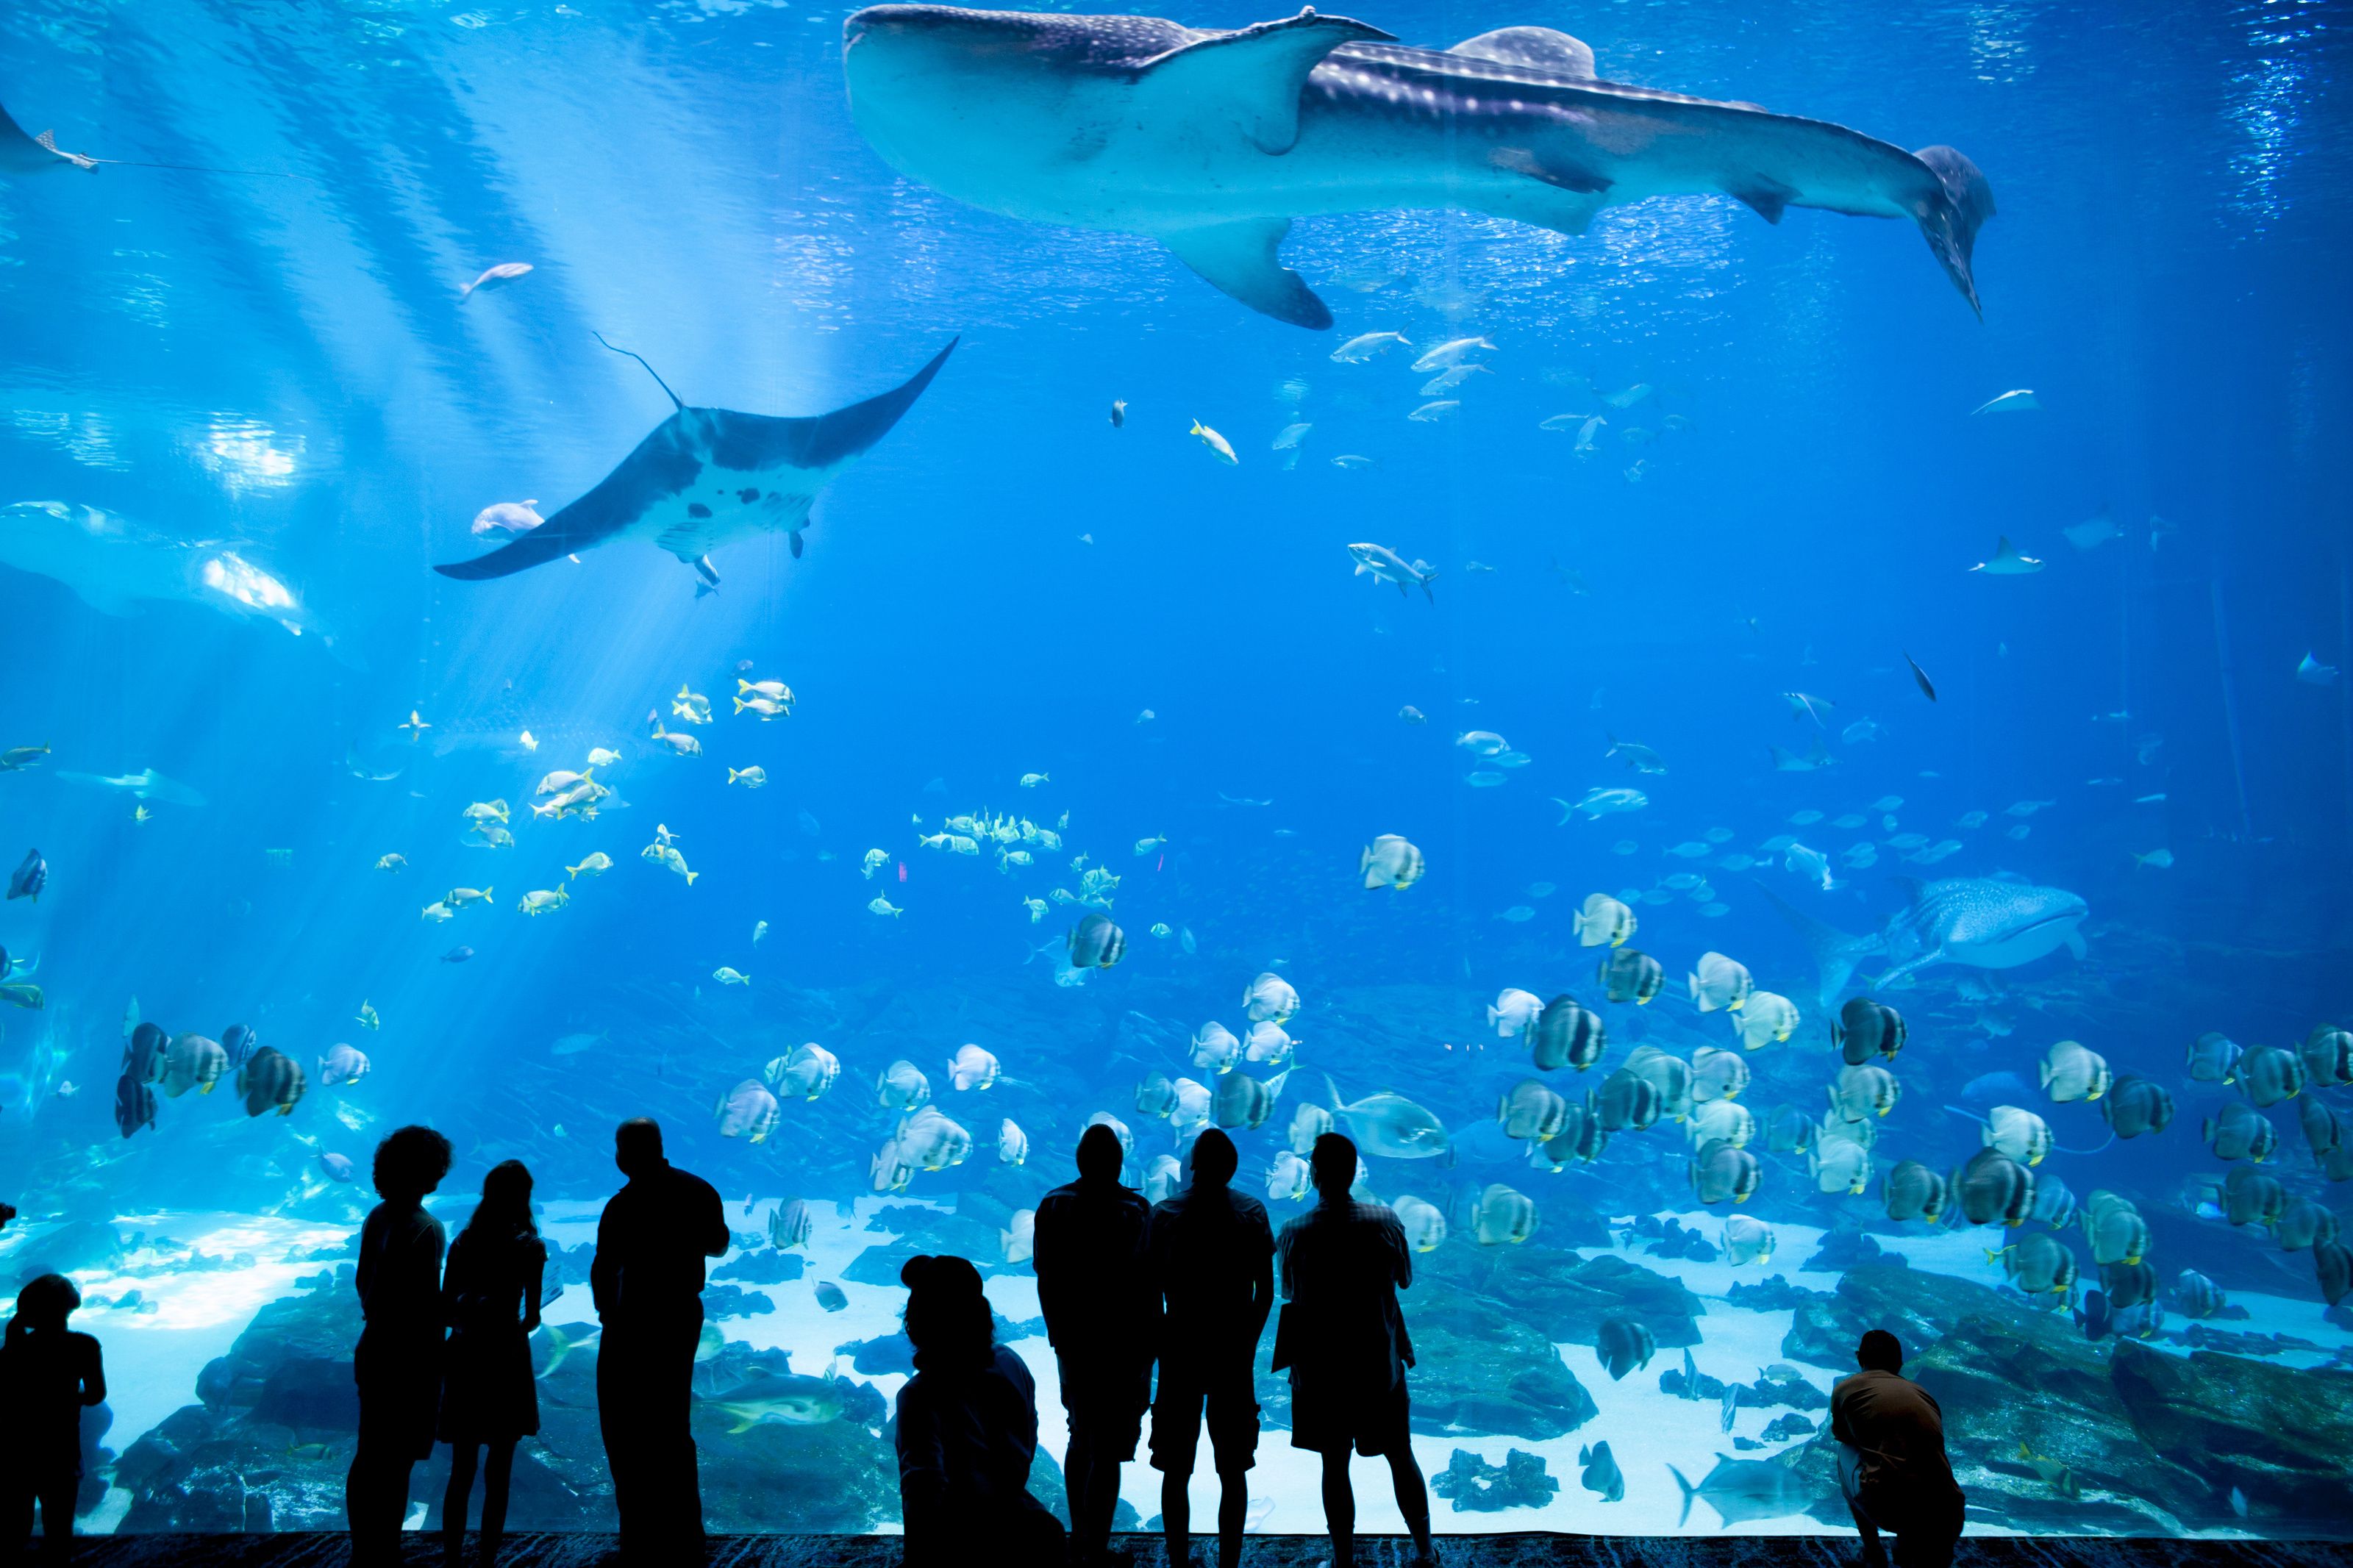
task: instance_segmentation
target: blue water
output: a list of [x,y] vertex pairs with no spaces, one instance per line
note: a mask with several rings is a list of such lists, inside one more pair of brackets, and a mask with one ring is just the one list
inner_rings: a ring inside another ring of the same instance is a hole
[[[2201,1031],[2287,1047],[2353,1014],[2353,705],[2297,665],[2353,663],[2353,564],[2333,457],[2348,420],[2344,8],[2316,2],[2184,8],[1621,5],[1574,18],[1425,4],[1366,17],[1430,47],[1511,22],[1562,22],[1592,45],[1607,78],[1763,104],[1970,154],[2000,203],[1978,244],[1978,322],[1904,225],[1679,196],[1608,211],[1579,238],[1447,211],[1304,219],[1283,251],[1338,318],[1319,334],[1250,314],[1140,237],[1043,227],[970,209],[893,174],[861,140],[842,98],[839,11],[745,5],[170,8],[27,0],[0,14],[0,103],[69,150],[243,174],[120,166],[0,180],[0,500],[93,506],[173,540],[226,542],[300,595],[306,631],[180,602],[104,615],[52,576],[0,565],[0,745],[53,749],[0,782],[1,858],[46,857],[48,889],[0,915],[46,1005],[0,1016],[0,1181],[37,1239],[49,1220],[350,1227],[367,1196],[318,1173],[407,1119],[453,1134],[452,1221],[492,1158],[520,1153],[561,1203],[609,1191],[606,1127],[642,1110],[730,1196],[860,1200],[893,1121],[870,1086],[892,1058],[915,1060],[977,1147],[907,1194],[947,1204],[987,1176],[999,1117],[1018,1119],[1049,1180],[1092,1112],[1123,1116],[1145,1162],[1178,1141],[1133,1107],[1134,1081],[1187,1061],[1135,1058],[1131,1012],[1187,1035],[1271,966],[1300,989],[1301,1068],[1265,1128],[1241,1134],[1247,1181],[1280,1149],[1295,1106],[1393,1087],[1430,1106],[1468,1152],[1446,1169],[1377,1160],[1373,1192],[1462,1198],[1496,1181],[1610,1218],[1696,1210],[1675,1126],[1620,1136],[1596,1167],[1559,1180],[1495,1158],[1494,1100],[1532,1069],[1482,1011],[1504,985],[1600,1006],[1611,1047],[1573,1100],[1638,1045],[1730,1044],[1674,984],[1650,1007],[1606,1006],[1569,921],[1581,899],[1704,872],[1722,914],[1672,889],[1632,906],[1671,982],[1717,950],[1802,1009],[1796,1037],[1755,1054],[1746,1104],[1820,1110],[1831,1057],[1807,952],[1757,885],[1858,934],[1904,907],[1895,875],[2024,879],[2087,900],[2087,951],[2000,972],[1989,1001],[1946,965],[1884,996],[1913,1021],[1875,1163],[1958,1164],[1978,1134],[1939,1107],[2073,1037],[2175,1093],[2168,1133],[2052,1162],[2079,1197],[2108,1186],[2199,1240],[2193,1262],[2322,1362],[2353,1342],[2322,1310],[2310,1255],[2197,1215],[2200,1122],[2231,1089],[2186,1079],[2182,1053]],[[592,334],[640,353],[691,405],[813,415],[891,388],[960,334],[938,382],[819,505],[798,561],[777,537],[720,551],[715,595],[681,563],[629,540],[488,584],[437,577],[491,503],[576,498],[670,413],[659,387]],[[247,1121],[229,1091],[174,1100],[127,1142],[111,1116],[126,1005],[178,1034],[247,1023],[311,1074],[291,1116]],[[1081,851],[1114,871],[1125,958],[1076,986],[1032,954],[1079,911],[1028,915]],[[713,1100],[805,1039],[840,1057],[840,1083],[758,1145],[718,1136]],[[206,1307],[195,1276],[171,1331],[194,1336],[116,1400],[159,1419],[259,1302]],[[1059,827],[1066,848],[1025,869],[919,847],[951,815],[990,810]],[[1742,1211],[1796,1231],[1887,1223],[1878,1193],[1831,1201],[1780,1158]],[[1453,418],[1418,424],[1417,352],[1485,335]],[[528,821],[534,784],[614,748],[596,820]],[[2272,1108],[2286,1193],[2344,1209],[2298,1130],[2298,1101]],[[1429,870],[1405,892],[1365,891],[1356,858],[1381,833],[1409,837]],[[647,737],[682,684],[712,700],[700,758],[673,758]],[[1351,574],[1357,541],[1435,565],[1432,600]],[[791,685],[797,710],[769,725],[725,711],[739,672]],[[942,1065],[971,1039],[1024,1084],[955,1095]],[[63,778],[147,768],[197,792],[190,805]],[[1466,731],[1499,731],[1529,763],[1479,788]],[[1561,1527],[1619,1529],[1556,1458]],[[2096,1110],[2033,1095],[2064,1146],[2099,1144]],[[1786,833],[1833,858],[1827,892],[1759,847]],[[313,1064],[337,1041],[373,1058],[360,1085],[322,1088]],[[512,848],[470,837],[462,808],[500,799],[515,818]],[[1593,787],[1642,789],[1640,812],[1558,821]],[[677,833],[693,884],[639,858],[659,822]],[[1642,777],[1605,754],[1611,734],[1655,748],[1669,772]],[[1912,1249],[1999,1286],[1949,1230]],[[1629,1500],[1665,1529],[1676,1496],[1651,1469]],[[454,886],[496,894],[440,924],[417,910]],[[1377,330],[1416,345],[1346,364],[1332,350]],[[1972,574],[2006,534],[2042,572]],[[1540,420],[1606,414],[1593,454]],[[1904,864],[1900,833],[1962,846],[1934,864]],[[483,268],[522,259],[531,275],[462,300]],[[2121,532],[2084,546],[2062,531],[2105,513]],[[93,1312],[111,1347],[157,1329]],[[1312,1483],[1271,1527],[1312,1530]],[[1231,441],[1230,467],[1187,433],[1197,419]],[[526,920],[516,900],[560,888],[569,903]],[[2014,387],[2039,411],[1971,416]],[[1834,766],[1776,772],[1820,739]],[[1835,703],[1818,728],[1783,692]]]

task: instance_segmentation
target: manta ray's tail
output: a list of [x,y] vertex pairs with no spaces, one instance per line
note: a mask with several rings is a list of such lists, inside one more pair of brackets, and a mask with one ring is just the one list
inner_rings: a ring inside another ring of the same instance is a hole
[[1941,197],[1933,197],[1917,216],[1924,237],[1956,286],[1980,317],[1983,311],[1973,277],[1971,264],[1975,237],[1985,220],[1995,215],[1995,205],[1989,181],[1973,162],[1951,146],[1936,145],[1920,149],[1914,154],[1935,174],[1941,187]]

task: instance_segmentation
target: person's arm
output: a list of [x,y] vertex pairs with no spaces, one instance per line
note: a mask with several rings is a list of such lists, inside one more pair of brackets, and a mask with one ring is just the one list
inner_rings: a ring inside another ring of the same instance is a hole
[[364,1312],[373,1286],[376,1270],[377,1248],[374,1244],[380,1226],[377,1213],[372,1212],[364,1222],[353,1279],[355,1289]]
[[542,1294],[547,1258],[546,1246],[543,1242],[534,1244],[525,1250],[524,1310],[522,1327],[526,1335],[537,1331],[542,1320]]
[[707,1183],[702,1183],[702,1192],[698,1196],[698,1205],[702,1212],[697,1216],[696,1231],[698,1250],[707,1257],[717,1257],[725,1254],[733,1243],[726,1222],[724,1202],[715,1188]]
[[1831,1404],[1831,1434],[1834,1441],[1854,1447],[1861,1446],[1847,1418],[1852,1401],[1842,1384],[1833,1388]]
[[1254,1346],[1261,1336],[1273,1304],[1274,1279],[1273,1275],[1274,1250],[1272,1237],[1262,1211],[1248,1242],[1250,1248],[1250,1301],[1246,1312],[1249,1342]]
[[1386,1221],[1383,1227],[1385,1239],[1391,1254],[1393,1279],[1398,1289],[1410,1289],[1413,1278],[1412,1250],[1405,1237],[1401,1222],[1392,1216]]
[[1061,1236],[1058,1209],[1050,1200],[1040,1204],[1033,1215],[1032,1252],[1031,1260],[1038,1285],[1040,1313],[1047,1326],[1050,1343],[1062,1326],[1064,1298],[1060,1288],[1064,1279],[1060,1251]]
[[904,1526],[912,1535],[934,1521],[949,1491],[947,1471],[939,1422],[929,1397],[930,1391],[911,1383],[902,1388],[897,1404],[895,1427]]
[[1294,1255],[1294,1232],[1287,1225],[1277,1237],[1277,1250],[1280,1268],[1280,1299],[1286,1302],[1295,1299],[1297,1285]]
[[619,1226],[616,1223],[615,1209],[623,1200],[617,1195],[607,1203],[600,1216],[596,1248],[590,1270],[590,1281],[593,1304],[601,1322],[617,1307],[621,1281],[621,1269],[616,1248]]
[[101,1346],[94,1337],[83,1336],[87,1348],[87,1364],[81,1371],[81,1404],[86,1406],[94,1406],[106,1401],[108,1391],[103,1369]]

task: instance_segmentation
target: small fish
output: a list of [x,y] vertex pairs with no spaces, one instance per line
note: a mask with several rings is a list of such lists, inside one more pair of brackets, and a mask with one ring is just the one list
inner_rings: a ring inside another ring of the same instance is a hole
[[1124,400],[1114,399],[1111,405],[1109,415],[1109,423],[1115,428],[1124,428],[1127,405]]
[[534,271],[533,264],[523,262],[506,262],[491,266],[461,289],[461,301],[470,299],[474,292],[498,289]]
[[727,784],[732,784],[741,783],[747,788],[755,790],[765,786],[767,779],[764,767],[755,764],[741,770],[731,767],[727,769]]
[[1238,465],[1238,458],[1232,447],[1223,436],[1200,423],[1197,417],[1188,433],[1199,438],[1213,454],[1228,465]]
[[2170,868],[2175,863],[2175,858],[2168,848],[2161,847],[2146,853],[2133,853],[2132,858],[2137,866],[2162,869]]
[[1937,700],[1937,693],[1932,682],[1916,660],[1913,658],[1906,651],[1904,656],[1917,686],[1927,700],[1933,703]]
[[1999,394],[1971,411],[1971,416],[1989,414],[2007,414],[2039,410],[2041,406],[2032,389],[2014,389]]
[[364,1027],[372,1030],[378,1030],[381,1026],[380,1017],[370,1001],[364,1000],[354,1019]]
[[723,985],[750,985],[750,976],[731,967],[723,965],[712,972],[712,979]]
[[903,910],[890,903],[885,898],[878,896],[866,906],[870,911],[879,916],[899,917],[904,913]]
[[441,955],[440,962],[447,963],[462,963],[468,962],[475,955],[474,951],[470,946],[459,945]]
[[1401,333],[1394,331],[1376,331],[1359,335],[1344,343],[1329,356],[1334,362],[1346,363],[1366,363],[1393,346],[1413,346]]

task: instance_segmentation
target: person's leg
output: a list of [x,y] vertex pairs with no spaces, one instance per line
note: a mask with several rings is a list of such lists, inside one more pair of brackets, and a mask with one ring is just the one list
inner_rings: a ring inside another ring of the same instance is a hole
[[1353,1538],[1356,1512],[1349,1471],[1352,1447],[1325,1450],[1322,1456],[1322,1496],[1333,1548],[1333,1568],[1354,1568]]
[[1219,1568],[1238,1568],[1247,1523],[1248,1483],[1247,1470],[1219,1474],[1220,1492],[1218,1516]]
[[1877,1526],[1865,1510],[1860,1500],[1860,1452],[1851,1446],[1842,1443],[1838,1445],[1837,1474],[1841,1493],[1846,1502],[1859,1535],[1864,1568],[1886,1568],[1887,1558]]
[[621,1549],[625,1556],[636,1549],[642,1536],[650,1547],[651,1501],[645,1489],[639,1459],[647,1414],[634,1407],[637,1352],[633,1336],[617,1335],[608,1328],[600,1345],[596,1372],[599,1423],[614,1492]]
[[490,1443],[484,1476],[484,1498],[481,1519],[480,1560],[484,1568],[491,1568],[502,1542],[503,1529],[508,1508],[516,1438]]
[[1093,1538],[1095,1470],[1098,1447],[1089,1427],[1074,1411],[1071,1418],[1071,1433],[1064,1453],[1065,1489],[1070,1519],[1070,1546],[1075,1563],[1091,1563],[1095,1556],[1107,1543]]
[[1412,1537],[1419,1558],[1426,1563],[1433,1558],[1430,1510],[1424,1477],[1408,1440],[1400,1436],[1390,1447],[1388,1456],[1396,1502]]
[[36,1500],[35,1489],[28,1476],[12,1474],[0,1480],[0,1561],[14,1563],[24,1554],[32,1534]]
[[443,1545],[445,1563],[453,1566],[460,1562],[470,1501],[477,1464],[477,1445],[470,1440],[451,1442],[450,1470],[444,1494]]
[[77,1478],[69,1473],[46,1478],[39,1489],[44,1562],[61,1565],[70,1561]]
[[1190,1553],[1189,1470],[1170,1469],[1164,1472],[1161,1486],[1161,1498],[1166,1558],[1168,1568],[1187,1568]]
[[671,1334],[659,1394],[668,1457],[670,1529],[679,1555],[669,1560],[674,1563],[700,1563],[707,1545],[699,1484],[699,1455],[691,1434],[692,1386],[695,1355],[704,1318],[698,1297],[691,1316],[681,1320]]

